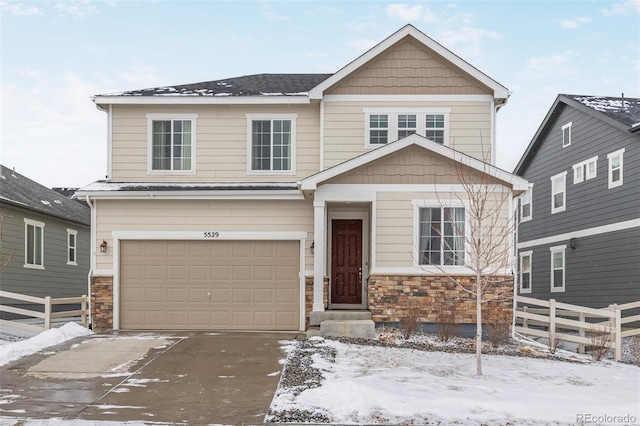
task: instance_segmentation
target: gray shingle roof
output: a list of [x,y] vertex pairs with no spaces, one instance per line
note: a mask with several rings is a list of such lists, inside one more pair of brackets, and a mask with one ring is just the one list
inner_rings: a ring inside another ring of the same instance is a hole
[[85,204],[80,203],[68,198],[61,194],[35,182],[20,174],[4,166],[0,165],[1,174],[0,177],[0,201],[9,203],[42,213],[52,215],[64,219],[88,225],[91,223],[91,217],[90,208]]
[[333,74],[256,74],[213,81],[181,85],[150,88],[110,94],[101,96],[286,96],[305,95],[313,88]]
[[564,95],[575,100],[586,106],[602,113],[615,120],[620,122],[626,126],[633,127],[640,124],[640,99],[636,98],[611,97],[599,96],[572,95]]

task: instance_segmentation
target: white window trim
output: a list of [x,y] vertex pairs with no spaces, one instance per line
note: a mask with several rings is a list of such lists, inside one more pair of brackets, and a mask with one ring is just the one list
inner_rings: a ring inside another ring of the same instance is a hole
[[[564,245],[550,247],[550,283],[550,292],[565,292],[566,272],[566,258],[565,254],[566,248],[566,244]],[[555,253],[561,253],[563,261],[563,281],[561,287],[554,287],[554,273],[553,258]]]
[[[248,113],[245,116],[247,120],[247,175],[281,175],[288,176],[296,174],[296,157],[297,135],[296,131],[298,114],[295,113],[291,114],[270,114]],[[291,170],[252,170],[252,120],[291,120]]]
[[[625,147],[621,149],[607,155],[608,163],[608,189],[616,188],[623,185],[623,173],[624,169],[623,162],[623,155],[625,151]],[[620,168],[619,166],[620,174],[620,179],[614,183],[612,180],[613,176],[612,165],[613,159],[620,156]]]
[[375,149],[386,144],[370,144],[370,116],[384,114],[388,115],[388,120],[389,124],[388,131],[388,139],[387,144],[393,142],[397,140],[398,132],[398,115],[416,115],[416,134],[426,138],[426,114],[438,114],[444,116],[444,133],[443,137],[444,141],[443,145],[449,146],[449,116],[452,108],[418,108],[404,107],[400,108],[366,107],[363,109],[365,122],[364,127],[365,135],[364,140],[366,149]]
[[[572,141],[572,122],[570,122],[562,126],[562,144],[563,148],[566,147],[570,146]],[[568,143],[565,139],[565,130],[568,129],[568,133],[569,137],[568,138]]]
[[[573,183],[576,184],[597,177],[597,165],[598,155],[593,157],[572,166],[574,174]],[[589,164],[594,163],[593,173],[589,173]]]
[[[147,123],[147,171],[148,175],[195,175],[196,171],[196,143],[197,139],[196,134],[197,122],[198,114],[182,114],[178,113],[174,114],[168,113],[146,113]],[[191,120],[192,124],[191,145],[191,170],[153,170],[153,121],[157,120]]]
[[[532,292],[532,286],[533,282],[532,277],[532,264],[533,266],[532,257],[533,251],[525,251],[519,253],[519,284],[521,294],[528,294]],[[529,288],[525,290],[522,286],[523,281],[522,278],[522,257],[529,257]]]
[[420,270],[430,274],[440,274],[444,271],[447,273],[461,273],[471,271],[466,265],[442,265],[438,266],[428,265],[423,265],[419,264],[420,222],[419,208],[438,208],[461,207],[465,207],[465,263],[469,262],[467,257],[471,248],[468,243],[470,228],[468,220],[468,213],[469,207],[468,203],[458,200],[450,200],[445,204],[440,200],[435,199],[431,200],[412,200],[413,210],[413,265],[414,269]]
[[[566,186],[566,177],[567,173],[566,171],[555,175],[550,178],[552,186],[551,197],[551,214],[553,214],[567,210],[566,209],[566,191],[567,193]],[[563,181],[563,204],[561,207],[555,208],[554,205],[555,194],[557,193],[556,189],[556,185],[555,181],[561,177]]]
[[[44,237],[45,237],[44,232],[45,223],[26,218],[24,218],[25,227],[24,240],[25,245],[24,256],[24,268],[45,270],[44,263],[45,262],[44,255],[44,244],[45,246]],[[27,242],[28,225],[29,225],[42,228],[42,239],[40,248],[41,252],[41,265],[31,264],[27,264],[27,249],[28,251]]]
[[[78,244],[77,235],[78,234],[77,230],[69,229],[67,229],[67,265],[70,265],[77,266],[77,260],[78,252],[77,248]],[[75,244],[73,248],[74,250],[74,259],[72,262],[69,258],[69,251],[72,247],[69,243],[70,235],[74,235],[74,238]]]
[[[521,195],[520,200],[519,206],[520,210],[520,223],[532,220],[533,208],[533,195],[532,193],[533,189],[533,185],[530,185],[529,189],[526,192]],[[524,216],[523,212],[523,208],[524,204],[522,201],[525,195],[529,194],[529,200],[528,204],[530,205],[530,209],[529,210],[530,214],[528,216]]]

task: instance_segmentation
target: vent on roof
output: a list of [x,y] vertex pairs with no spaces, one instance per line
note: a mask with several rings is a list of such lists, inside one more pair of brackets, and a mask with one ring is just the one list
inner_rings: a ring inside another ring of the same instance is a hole
[[49,201],[45,200],[41,200],[41,202],[45,205],[51,206],[51,203]]
[[54,200],[55,203],[59,205],[62,205],[62,202],[59,200]]

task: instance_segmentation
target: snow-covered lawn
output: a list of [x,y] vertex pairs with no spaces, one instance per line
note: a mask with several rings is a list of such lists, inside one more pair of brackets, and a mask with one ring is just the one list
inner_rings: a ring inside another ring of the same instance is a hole
[[[483,358],[483,376],[475,377],[475,358],[473,354],[434,352],[408,349],[347,344],[315,338],[314,346],[321,350],[312,355],[312,367],[321,371],[323,379],[319,387],[305,389],[280,387],[271,405],[271,412],[304,411],[329,420],[333,423],[436,424],[551,424],[602,423],[633,424],[640,421],[640,367],[608,361],[598,362],[573,362],[487,354]],[[321,355],[323,347],[335,350],[335,358]],[[289,358],[297,350],[295,343],[290,350]]]

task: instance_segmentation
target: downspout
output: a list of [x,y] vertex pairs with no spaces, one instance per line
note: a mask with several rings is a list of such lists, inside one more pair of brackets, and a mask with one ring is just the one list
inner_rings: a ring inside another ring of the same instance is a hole
[[88,310],[89,322],[89,328],[92,329],[92,322],[91,299],[92,291],[91,284],[91,280],[95,266],[96,261],[95,259],[96,255],[95,250],[96,244],[95,231],[96,217],[95,206],[88,195],[87,195],[85,200],[90,208],[91,214],[90,237],[90,268],[88,274],[88,289],[89,305]]

